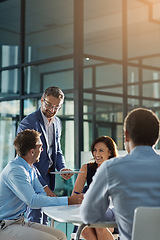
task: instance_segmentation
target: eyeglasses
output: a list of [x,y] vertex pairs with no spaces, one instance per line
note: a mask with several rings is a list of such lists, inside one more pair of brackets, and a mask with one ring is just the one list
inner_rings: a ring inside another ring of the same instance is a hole
[[54,106],[45,100],[45,98],[43,98],[46,108],[51,109],[54,111],[54,110],[59,111],[60,110],[62,106]]

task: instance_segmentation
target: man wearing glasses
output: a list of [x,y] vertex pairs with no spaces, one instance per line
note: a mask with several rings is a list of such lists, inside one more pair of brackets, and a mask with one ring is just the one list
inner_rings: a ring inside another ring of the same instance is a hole
[[[41,133],[41,140],[43,144],[43,151],[38,162],[34,164],[36,166],[37,172],[39,176],[39,179],[44,189],[48,196],[55,197],[55,194],[53,193],[55,186],[55,175],[49,173],[55,171],[56,168],[59,171],[68,170],[65,165],[65,160],[61,150],[60,140],[61,136],[61,124],[60,120],[56,115],[61,108],[63,104],[64,98],[64,94],[60,88],[56,87],[48,87],[44,92],[41,98],[41,108],[27,116],[21,121],[18,127],[17,133],[18,133],[26,129],[33,129]],[[43,217],[40,209],[32,209],[28,208],[26,216],[29,221],[47,224],[47,216],[43,214]],[[62,177],[67,180],[73,175],[71,174],[61,174]]]

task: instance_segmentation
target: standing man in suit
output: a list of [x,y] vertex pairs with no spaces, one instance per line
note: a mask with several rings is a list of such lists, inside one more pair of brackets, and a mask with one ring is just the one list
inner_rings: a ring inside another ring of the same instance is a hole
[[[41,140],[43,144],[43,151],[40,157],[39,162],[34,164],[36,168],[39,179],[44,189],[48,196],[55,197],[53,191],[55,187],[55,175],[49,173],[55,171],[56,168],[59,171],[68,170],[65,165],[65,160],[61,150],[60,140],[61,136],[61,124],[60,120],[56,115],[61,108],[63,104],[64,100],[64,94],[60,88],[56,87],[48,87],[44,92],[41,98],[41,107],[36,111],[25,117],[20,123],[18,127],[17,133],[18,133],[26,129],[33,129],[41,133]],[[47,216],[43,214],[43,217],[40,209],[32,209],[28,208],[27,215],[27,219],[31,221],[40,223],[47,224]],[[70,178],[73,174],[62,174],[61,176],[66,180]]]
[[160,206],[160,155],[155,152],[154,148],[159,138],[160,123],[155,113],[150,110],[142,108],[138,108],[130,112],[125,119],[124,124],[124,136],[125,146],[128,153],[126,156],[116,157],[105,162],[99,167],[87,192],[84,196],[84,199],[81,206],[80,213],[82,220],[86,223],[90,223],[102,220],[100,219],[104,217],[105,213],[109,205],[109,196],[111,196],[113,202],[116,221],[117,222],[121,240],[131,240],[134,209],[140,206],[149,206],[155,207]]

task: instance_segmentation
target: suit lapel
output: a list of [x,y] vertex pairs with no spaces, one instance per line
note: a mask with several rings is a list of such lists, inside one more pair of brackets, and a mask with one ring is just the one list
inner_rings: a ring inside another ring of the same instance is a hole
[[47,149],[47,153],[48,153],[49,147],[48,140],[45,127],[42,115],[41,114],[40,108],[39,110],[38,108],[37,115],[37,119],[38,117],[40,128],[41,126],[42,133],[46,142]]
[[55,121],[53,124],[53,148],[52,153],[55,153],[56,151],[56,139],[55,141],[56,137],[56,132]]

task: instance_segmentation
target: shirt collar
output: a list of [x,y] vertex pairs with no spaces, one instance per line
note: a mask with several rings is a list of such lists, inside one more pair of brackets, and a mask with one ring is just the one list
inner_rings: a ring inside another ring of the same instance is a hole
[[17,161],[19,161],[19,163],[23,165],[27,171],[29,171],[34,168],[28,164],[23,158],[18,155],[15,157],[16,162]]
[[151,151],[155,151],[155,149],[153,147],[145,145],[138,145],[140,146],[135,146],[130,153],[131,153],[135,152],[133,153],[138,152],[146,152],[144,153]]

